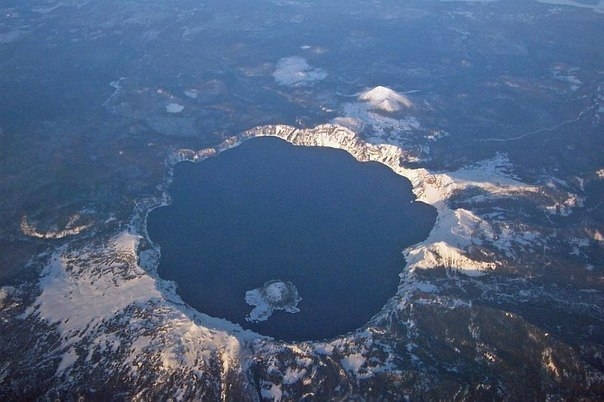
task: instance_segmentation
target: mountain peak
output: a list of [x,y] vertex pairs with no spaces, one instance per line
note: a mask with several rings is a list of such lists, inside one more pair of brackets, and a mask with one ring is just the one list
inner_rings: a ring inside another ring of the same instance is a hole
[[382,86],[376,86],[375,88],[362,92],[359,96],[359,100],[369,103],[372,107],[374,109],[392,113],[400,110],[403,108],[409,108],[413,106],[413,104],[409,98],[389,88]]

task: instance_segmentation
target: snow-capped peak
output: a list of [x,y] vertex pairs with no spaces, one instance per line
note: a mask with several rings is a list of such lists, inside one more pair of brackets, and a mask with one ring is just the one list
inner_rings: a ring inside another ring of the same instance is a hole
[[382,86],[378,86],[374,88],[363,92],[359,96],[360,101],[368,102],[372,107],[372,108],[387,112],[395,112],[400,110],[403,108],[409,108],[413,106],[413,102],[405,96],[389,88]]

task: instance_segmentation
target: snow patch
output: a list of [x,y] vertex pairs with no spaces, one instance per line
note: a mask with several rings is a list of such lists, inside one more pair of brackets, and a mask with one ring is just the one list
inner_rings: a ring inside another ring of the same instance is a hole
[[572,91],[578,90],[584,83],[576,77],[573,73],[577,71],[577,68],[572,68],[565,71],[560,68],[556,68],[552,72],[553,77],[557,80],[569,83]]
[[181,105],[176,103],[170,103],[166,105],[166,112],[170,113],[175,114],[182,112],[184,110],[184,106]]
[[604,236],[600,231],[596,229],[591,233],[590,234],[594,241],[601,243],[604,242]]
[[334,346],[331,344],[326,344],[322,345],[317,345],[314,350],[316,354],[320,355],[324,355],[331,356],[334,350]]
[[65,351],[57,372],[66,372],[78,359],[76,344],[84,339],[92,331],[101,331],[104,323],[122,313],[134,303],[144,303],[150,300],[161,300],[162,296],[153,279],[140,270],[136,271],[132,267],[136,259],[136,248],[138,247],[139,237],[128,233],[120,233],[109,241],[105,249],[85,248],[76,253],[63,246],[52,255],[48,264],[43,270],[39,285],[42,291],[33,304],[25,311],[25,316],[33,316],[52,324],[56,324]]
[[280,59],[273,74],[273,76],[278,84],[291,87],[312,85],[312,83],[323,80],[327,77],[327,72],[320,68],[312,68],[303,57],[293,56]]
[[[89,267],[76,267],[79,257],[70,255],[63,248],[52,255],[50,262],[43,270],[40,285],[42,291],[32,306],[28,310],[27,314],[35,314],[50,323],[58,323],[61,334],[75,342],[76,335],[80,330],[94,323],[98,323],[114,315],[136,301],[145,301],[151,298],[161,298],[161,294],[156,288],[154,280],[146,275],[140,275],[134,276],[130,279],[118,280],[112,275],[100,275],[91,277],[82,271],[83,275],[71,275],[74,269],[85,269]],[[132,248],[138,243],[132,239],[129,239]],[[129,249],[130,254],[134,259],[135,249]],[[127,246],[121,242],[120,246]]]
[[304,368],[299,369],[295,368],[288,367],[284,376],[282,381],[284,385],[290,385],[296,383],[306,375],[307,370]]
[[127,232],[122,232],[117,235],[110,240],[110,245],[119,253],[132,253],[136,251],[138,247],[141,237],[140,235],[134,234]]
[[281,386],[268,381],[261,381],[261,396],[262,398],[270,400],[274,402],[278,402],[282,400],[283,394]]
[[199,91],[196,89],[191,89],[189,90],[185,90],[184,92],[185,96],[186,96],[192,99],[196,99],[198,96],[199,95]]
[[361,353],[353,353],[349,355],[342,358],[341,361],[342,367],[349,372],[355,374],[355,375],[359,373],[359,371],[366,361],[366,357],[363,357]]

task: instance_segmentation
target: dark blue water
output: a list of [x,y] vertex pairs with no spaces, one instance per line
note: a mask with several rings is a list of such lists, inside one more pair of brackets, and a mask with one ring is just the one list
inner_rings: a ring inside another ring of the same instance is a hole
[[[222,317],[263,334],[290,341],[323,339],[347,333],[363,325],[395,294],[404,262],[401,250],[426,238],[435,221],[435,208],[415,201],[409,181],[393,173],[389,168],[377,163],[360,163],[344,151],[324,148],[295,147],[277,138],[254,138],[214,158],[195,164],[186,162],[176,165],[170,192],[173,204],[151,211],[148,220],[148,230],[152,240],[161,246],[160,277],[176,281],[182,299],[200,311],[216,317]],[[294,314],[276,310],[266,322],[248,323],[244,318],[253,308],[245,303],[245,292],[276,278],[295,284],[302,299],[298,305],[301,312]]]

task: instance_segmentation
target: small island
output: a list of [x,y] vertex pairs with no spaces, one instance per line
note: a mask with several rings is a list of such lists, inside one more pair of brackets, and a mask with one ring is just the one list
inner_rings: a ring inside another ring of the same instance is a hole
[[298,313],[300,310],[297,305],[301,299],[296,288],[291,282],[278,280],[273,280],[265,283],[260,287],[246,292],[245,300],[248,305],[255,306],[253,310],[247,315],[245,319],[250,322],[255,322],[266,321],[272,314],[276,310],[283,310],[289,313]]

